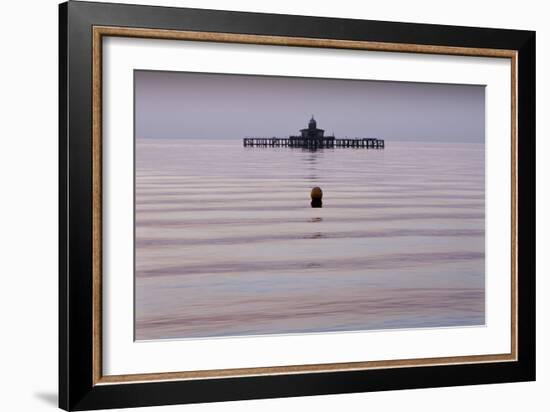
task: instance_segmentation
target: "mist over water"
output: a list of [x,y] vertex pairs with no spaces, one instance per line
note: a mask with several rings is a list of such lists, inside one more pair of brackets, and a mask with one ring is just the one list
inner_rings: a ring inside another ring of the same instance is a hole
[[[346,149],[326,149],[313,152],[287,148],[243,148],[240,136],[220,140],[136,139],[136,278],[136,340],[404,328],[483,325],[485,321],[484,262],[484,144],[471,143],[405,143],[386,141],[386,150]],[[311,208],[309,194],[313,186],[323,188],[323,208]]]

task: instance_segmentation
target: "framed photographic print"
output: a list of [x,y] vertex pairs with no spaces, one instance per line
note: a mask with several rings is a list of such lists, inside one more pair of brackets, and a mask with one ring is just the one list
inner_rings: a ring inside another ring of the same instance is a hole
[[80,2],[60,4],[60,408],[79,410],[535,380],[535,32],[524,31]]

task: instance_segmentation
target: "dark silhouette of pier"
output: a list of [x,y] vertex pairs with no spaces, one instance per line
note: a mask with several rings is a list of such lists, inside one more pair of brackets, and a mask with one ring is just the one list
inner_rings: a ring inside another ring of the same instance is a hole
[[383,139],[371,138],[346,138],[338,139],[333,135],[325,137],[323,129],[318,129],[315,119],[312,116],[307,128],[301,130],[299,135],[286,138],[270,137],[247,137],[243,139],[243,143],[244,147],[283,147],[312,149],[331,148],[355,148],[378,149],[384,149],[385,143]]
[[354,138],[334,139],[330,141],[306,140],[307,139],[294,141],[289,138],[266,138],[251,137],[243,139],[243,145],[246,147],[280,147],[303,148],[364,148],[383,149],[385,144],[383,139],[367,138]]

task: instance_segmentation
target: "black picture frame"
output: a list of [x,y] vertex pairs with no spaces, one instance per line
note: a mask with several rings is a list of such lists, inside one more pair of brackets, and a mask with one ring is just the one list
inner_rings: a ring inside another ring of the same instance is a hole
[[[83,410],[314,395],[525,381],[535,380],[535,81],[535,32],[527,31],[296,16],[70,1],[59,5],[59,407],[66,410]],[[518,268],[517,291],[517,362],[494,362],[311,373],[299,373],[225,378],[125,383],[98,385],[94,383],[93,318],[92,143],[92,45],[93,25],[123,27],[295,37],[511,50],[517,51],[517,126],[518,130],[517,177],[518,188],[517,215]]]

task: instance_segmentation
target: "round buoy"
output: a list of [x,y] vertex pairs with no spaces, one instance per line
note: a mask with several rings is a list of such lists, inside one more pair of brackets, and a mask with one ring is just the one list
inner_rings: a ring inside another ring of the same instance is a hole
[[312,200],[317,199],[322,199],[323,195],[323,193],[320,187],[314,187],[311,191],[311,198]]
[[322,206],[322,199],[323,193],[320,187],[314,187],[311,191],[311,206],[314,208],[321,208]]

